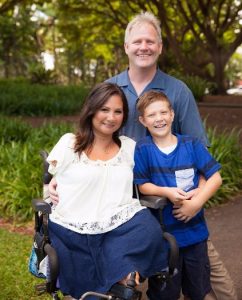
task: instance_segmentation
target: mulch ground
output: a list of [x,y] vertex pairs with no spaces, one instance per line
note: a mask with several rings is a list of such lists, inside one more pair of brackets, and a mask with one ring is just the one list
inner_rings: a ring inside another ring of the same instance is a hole
[[33,236],[34,232],[34,222],[30,222],[23,224],[19,224],[17,225],[12,222],[12,220],[8,220],[1,218],[0,219],[0,228],[3,228],[9,231],[9,232],[13,232],[25,235],[29,235]]

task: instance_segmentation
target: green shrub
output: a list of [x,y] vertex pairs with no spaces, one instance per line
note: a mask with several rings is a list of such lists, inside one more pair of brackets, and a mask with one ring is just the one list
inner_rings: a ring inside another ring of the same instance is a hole
[[210,86],[210,83],[200,77],[196,76],[185,75],[180,73],[180,72],[175,71],[171,71],[170,74],[175,77],[183,81],[189,87],[193,94],[196,101],[201,101],[204,95],[207,88],[209,91]]
[[201,100],[205,93],[205,91],[208,86],[209,85],[207,81],[197,76],[185,76],[184,75],[183,80],[191,90],[193,94],[196,101],[201,101]]
[[28,72],[30,76],[30,82],[33,83],[46,84],[44,85],[55,84],[57,81],[57,77],[56,73],[52,70],[46,70],[42,63],[34,63],[29,66],[29,68]]
[[31,131],[31,126],[19,119],[13,118],[15,119],[9,119],[8,117],[2,116],[0,114],[0,140],[3,140],[5,143],[13,141],[22,141],[22,142],[26,141]]
[[5,80],[0,80],[0,113],[7,115],[47,116],[62,115],[67,115],[79,113],[84,99],[88,90],[81,86],[64,86],[50,85],[30,84],[29,82],[22,80],[17,81]]
[[[32,217],[33,213],[31,206],[31,199],[41,197],[42,191],[42,162],[39,154],[42,149],[49,151],[55,145],[58,140],[64,133],[73,131],[73,127],[69,124],[51,124],[51,123],[39,128],[33,128],[29,134],[27,139],[23,141],[12,141],[8,139],[4,140],[3,135],[2,138],[0,156],[1,165],[0,172],[0,215],[20,221],[24,221],[28,220]],[[11,124],[11,120],[8,124]]]
[[223,202],[236,193],[241,190],[242,178],[242,151],[241,146],[239,142],[239,138],[241,131],[234,129],[230,132],[224,130],[222,133],[218,133],[216,129],[208,128],[207,131],[208,135],[211,145],[210,152],[221,165],[221,174],[223,181],[222,185],[214,197],[209,200],[207,206],[215,205]]

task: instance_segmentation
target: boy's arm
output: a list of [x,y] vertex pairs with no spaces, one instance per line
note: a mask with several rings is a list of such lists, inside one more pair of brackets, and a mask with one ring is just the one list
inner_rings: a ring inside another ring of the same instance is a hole
[[175,187],[161,187],[151,183],[145,183],[141,185],[139,185],[139,189],[142,194],[147,195],[152,195],[166,197],[174,204],[177,205],[181,205],[182,201],[188,199],[190,199],[189,198],[186,192],[185,193],[182,189]]
[[199,179],[199,183],[197,188],[194,189],[189,191],[188,193],[187,191],[188,199],[190,199],[197,195],[201,189],[205,186],[206,180],[204,176],[202,175],[200,175]]
[[183,201],[181,206],[174,209],[173,212],[174,217],[181,221],[187,222],[197,214],[208,200],[213,196],[221,185],[222,183],[222,179],[219,172],[216,172],[208,179],[204,185],[204,187],[200,190],[198,194],[197,194],[189,200]]

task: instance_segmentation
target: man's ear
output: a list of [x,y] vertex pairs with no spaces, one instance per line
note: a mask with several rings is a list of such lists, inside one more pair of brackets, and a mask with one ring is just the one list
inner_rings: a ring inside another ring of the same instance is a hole
[[163,45],[161,41],[159,48],[159,54],[161,55],[163,49]]
[[126,43],[124,43],[124,49],[126,54],[127,54],[128,46],[128,44]]
[[139,120],[141,124],[145,127],[146,127],[146,126],[143,116],[139,116]]

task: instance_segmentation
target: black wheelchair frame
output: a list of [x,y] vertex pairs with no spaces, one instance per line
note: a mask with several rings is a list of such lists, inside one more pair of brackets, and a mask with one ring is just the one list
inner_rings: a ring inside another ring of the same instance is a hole
[[[51,245],[48,232],[48,218],[51,213],[51,204],[46,201],[46,196],[44,196],[44,199],[33,199],[32,203],[35,213],[35,223],[34,248],[37,256],[38,268],[41,261],[48,255],[48,275],[45,283],[43,283],[36,285],[36,292],[39,294],[46,292],[50,294],[53,300],[59,300],[57,282],[59,270],[58,263],[58,258],[55,250]],[[154,209],[159,211],[160,221],[163,231],[163,238],[168,242],[170,247],[168,261],[168,270],[161,272],[155,276],[159,282],[164,283],[168,281],[173,276],[177,263],[179,255],[179,249],[175,239],[172,235],[165,231],[162,222],[162,210],[168,201],[165,197],[149,196],[142,195],[138,190],[138,187],[134,185],[134,197],[139,199],[141,204],[147,208]],[[93,291],[87,292],[80,298],[82,300],[90,296],[94,296],[101,299],[118,300],[140,300],[142,296],[142,293],[136,289],[135,277],[135,273],[131,273],[131,276],[126,286],[115,284],[107,294],[101,294]],[[41,155],[43,160],[43,185],[44,191],[42,192],[46,195],[46,190],[52,177],[48,172],[49,165],[46,160],[48,153],[45,151],[41,151]]]

